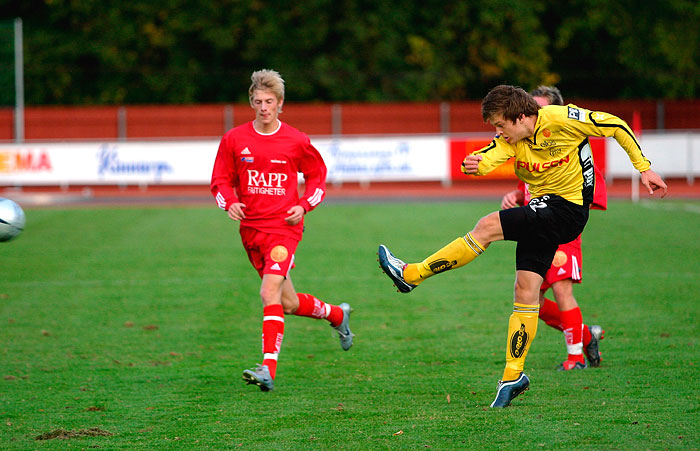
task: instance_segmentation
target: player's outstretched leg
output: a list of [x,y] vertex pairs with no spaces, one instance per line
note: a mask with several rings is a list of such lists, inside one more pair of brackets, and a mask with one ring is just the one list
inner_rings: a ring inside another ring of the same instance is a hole
[[255,368],[247,369],[243,371],[243,379],[248,384],[256,385],[260,387],[261,391],[270,391],[274,389],[274,382],[267,365],[262,365],[258,364]]
[[406,267],[406,263],[394,256],[385,245],[380,245],[377,254],[380,267],[383,271],[393,282],[398,291],[402,293],[407,293],[413,290],[418,285],[410,284],[404,280],[404,268]]
[[349,322],[350,316],[352,309],[348,303],[341,303],[339,306],[343,313],[343,318],[341,322],[336,326],[331,325],[337,332],[339,336],[340,342],[342,349],[346,351],[350,349],[353,344],[353,339],[354,335],[351,331],[349,327]]
[[588,327],[591,337],[589,342],[584,347],[584,351],[588,360],[589,365],[593,367],[599,367],[601,360],[601,355],[599,349],[600,340],[604,338],[605,331],[598,325],[592,325]]
[[392,280],[397,289],[403,293],[409,292],[426,279],[440,273],[466,265],[484,252],[485,247],[472,237],[471,232],[454,240],[419,263],[407,264],[393,255],[386,246],[380,245],[378,251],[378,258],[381,268]]
[[490,407],[495,408],[503,408],[509,406],[513,399],[523,392],[529,389],[530,382],[528,377],[522,372],[517,379],[510,381],[499,381],[497,388],[497,393],[495,398]]

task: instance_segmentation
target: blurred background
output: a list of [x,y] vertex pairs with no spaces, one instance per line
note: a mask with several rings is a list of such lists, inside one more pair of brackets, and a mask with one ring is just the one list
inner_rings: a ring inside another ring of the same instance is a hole
[[[285,110],[281,119],[309,134],[329,165],[329,180],[337,185],[359,183],[366,188],[377,182],[436,182],[445,188],[465,181],[452,165],[490,136],[493,130],[481,120],[479,101],[496,84],[515,84],[529,90],[541,84],[559,86],[566,102],[619,115],[635,129],[657,172],[691,186],[700,171],[700,2],[689,0],[637,2],[621,0],[525,1],[431,1],[414,2],[342,0],[267,1],[213,0],[99,1],[84,0],[0,1],[0,186],[17,192],[46,187],[107,186],[138,187],[207,185],[219,137],[228,129],[253,118],[247,99],[251,71],[270,67],[280,72],[287,83]],[[635,177],[627,158],[615,143],[603,142],[595,155],[610,182]],[[507,170],[493,178],[513,179]],[[425,163],[440,166],[427,172]]]

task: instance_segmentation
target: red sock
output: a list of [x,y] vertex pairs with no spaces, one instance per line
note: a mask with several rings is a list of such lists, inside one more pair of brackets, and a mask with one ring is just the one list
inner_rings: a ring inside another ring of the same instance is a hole
[[583,327],[581,311],[579,307],[577,307],[566,311],[562,311],[561,315],[563,330],[565,337],[568,355],[568,360],[576,361],[584,363],[583,353],[582,332]]
[[343,311],[337,306],[326,303],[320,300],[312,295],[303,293],[298,293],[299,306],[293,315],[321,319],[326,318],[335,328],[343,319]]
[[590,343],[591,339],[591,334],[588,326],[584,324],[582,334],[583,332],[582,339],[582,340],[584,347],[588,345]]
[[561,317],[560,312],[558,306],[555,302],[545,298],[544,303],[540,307],[539,314],[539,318],[545,322],[549,326],[561,331],[563,330]]
[[263,365],[267,365],[271,376],[274,379],[276,375],[277,361],[278,355],[280,351],[284,333],[284,313],[282,305],[276,304],[264,307],[263,312],[263,333],[262,337]]

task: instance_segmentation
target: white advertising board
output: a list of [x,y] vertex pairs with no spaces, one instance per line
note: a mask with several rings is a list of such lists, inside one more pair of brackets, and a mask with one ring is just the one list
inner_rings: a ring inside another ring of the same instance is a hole
[[[18,145],[14,144],[0,145],[0,186],[40,185],[209,184],[219,141],[200,141],[113,142],[32,144]],[[443,137],[418,137],[414,138],[345,138],[340,140],[316,139],[311,141],[324,158],[328,169],[328,182],[375,181],[447,180],[448,176],[448,139]]]
[[195,184],[208,183],[219,142],[209,141],[172,141],[174,142],[84,143],[77,143],[10,145],[0,146],[0,185],[135,184]]
[[430,180],[435,181],[449,180],[449,164],[448,139],[444,137],[371,138],[345,138],[339,139],[324,139],[312,140],[312,144],[318,149],[325,161],[328,171],[327,182],[414,181]]
[[[196,141],[95,142],[0,145],[0,186],[45,185],[208,184],[219,143],[217,139]],[[442,136],[416,136],[412,137],[345,137],[337,139],[320,138],[311,140],[323,157],[328,170],[328,183],[395,181],[446,181],[450,179],[449,156],[450,138]],[[652,167],[664,177],[695,177],[700,175],[700,133],[665,133],[643,135],[640,140],[644,153],[652,162]],[[607,144],[607,174],[613,177],[629,177],[634,171],[627,155],[613,139],[609,137]]]
[[[643,134],[639,139],[643,154],[652,162],[652,169],[664,177],[671,177],[692,178],[700,176],[700,133],[679,133]],[[627,154],[617,143],[614,138],[607,138],[607,174],[612,177],[627,178],[633,175],[636,171],[632,165]]]

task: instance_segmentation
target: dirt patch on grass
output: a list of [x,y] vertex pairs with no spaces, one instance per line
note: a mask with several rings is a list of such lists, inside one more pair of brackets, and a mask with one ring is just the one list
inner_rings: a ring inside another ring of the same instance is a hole
[[85,437],[107,436],[111,436],[114,434],[99,428],[90,428],[88,429],[82,429],[75,431],[70,431],[62,429],[56,429],[56,430],[38,435],[34,440],[66,439]]

